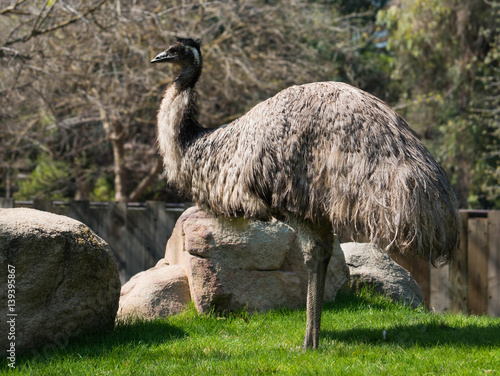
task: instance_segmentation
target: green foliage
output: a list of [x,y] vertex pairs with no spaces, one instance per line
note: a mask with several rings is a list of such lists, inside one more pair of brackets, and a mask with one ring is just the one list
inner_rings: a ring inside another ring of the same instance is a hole
[[67,181],[72,179],[72,168],[68,163],[58,160],[54,160],[49,154],[39,154],[34,164],[35,166],[32,172],[28,175],[26,179],[20,181],[19,186],[19,190],[15,195],[16,200],[48,199],[57,200],[63,199],[72,193]]
[[439,74],[449,66],[446,62],[453,61],[457,56],[456,43],[452,35],[447,31],[451,10],[445,3],[439,0],[414,0],[412,1],[404,1],[402,7],[392,6],[385,11],[378,12],[378,21],[383,24],[389,29],[390,37],[387,44],[387,48],[392,51],[397,51],[396,63],[394,67],[393,78],[404,81],[413,82],[418,79],[430,80],[439,79]]
[[103,202],[108,201],[113,201],[115,193],[113,187],[113,183],[110,177],[100,176],[96,181],[94,187],[90,196],[90,201],[99,201]]
[[468,2],[429,0],[407,0],[398,5],[394,5],[378,13],[378,22],[389,30],[387,49],[393,53],[392,65],[393,69],[392,78],[398,82],[401,90],[398,107],[415,130],[423,137],[431,150],[437,157],[450,176],[462,207],[483,208],[499,208],[499,177],[498,88],[498,69],[500,62],[498,55],[498,27],[500,4],[476,0]]
[[437,315],[422,309],[413,310],[405,306],[394,304],[384,297],[364,291],[357,295],[339,295],[334,303],[325,304],[319,350],[304,352],[300,347],[304,332],[306,315],[305,310],[276,310],[261,314],[240,313],[223,316],[197,314],[193,305],[184,313],[167,318],[151,321],[130,321],[118,323],[113,331],[88,335],[70,342],[66,347],[43,350],[17,359],[17,368],[8,374],[39,375],[58,375],[67,374],[90,375],[246,375],[266,374],[291,375],[333,375],[441,374],[480,375],[497,373],[500,360],[500,319],[456,314]]

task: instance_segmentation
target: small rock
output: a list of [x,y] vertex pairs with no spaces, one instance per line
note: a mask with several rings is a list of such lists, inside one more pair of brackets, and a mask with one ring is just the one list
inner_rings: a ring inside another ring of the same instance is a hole
[[394,301],[398,302],[402,302],[414,308],[424,304],[424,296],[421,289],[416,282],[410,273],[391,259],[386,253],[383,253],[371,243],[356,243],[353,242],[340,244],[345,255],[345,259],[350,271],[350,284],[354,290],[358,289],[364,283],[374,288],[374,290],[382,293],[389,297]]
[[122,287],[118,312],[118,319],[124,319],[130,317],[135,318],[152,319],[172,315],[180,312],[186,308],[190,301],[189,287],[187,277],[184,271],[180,266],[174,265],[170,265],[162,258],[155,267],[143,272],[137,274],[126,283]]

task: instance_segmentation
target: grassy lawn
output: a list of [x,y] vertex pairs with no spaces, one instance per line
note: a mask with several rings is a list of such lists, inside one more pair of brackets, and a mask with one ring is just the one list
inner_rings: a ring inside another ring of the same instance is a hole
[[119,324],[113,331],[91,335],[73,341],[63,349],[36,356],[18,357],[15,370],[8,370],[2,359],[0,374],[47,375],[250,375],[268,374],[289,375],[459,375],[500,375],[500,319],[495,318],[449,314],[439,315],[394,304],[379,295],[363,292],[357,295],[339,296],[334,304],[325,304],[319,350],[315,352],[301,350],[306,318],[305,311],[279,310],[261,314],[249,315],[245,312],[224,317],[198,315],[193,306],[185,313],[163,320]]

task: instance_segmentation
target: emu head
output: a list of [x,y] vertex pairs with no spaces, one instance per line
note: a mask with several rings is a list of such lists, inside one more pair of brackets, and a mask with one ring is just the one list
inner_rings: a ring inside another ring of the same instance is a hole
[[201,39],[181,38],[177,38],[177,41],[163,52],[157,55],[150,63],[155,63],[166,62],[181,66],[198,66],[200,69],[202,65],[201,50]]

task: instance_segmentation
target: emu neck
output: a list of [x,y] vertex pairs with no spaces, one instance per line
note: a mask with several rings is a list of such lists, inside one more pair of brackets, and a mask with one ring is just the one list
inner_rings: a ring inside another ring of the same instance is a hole
[[164,158],[164,164],[167,180],[172,183],[178,184],[178,177],[181,170],[182,162],[184,156],[190,145],[203,134],[208,131],[201,127],[196,119],[197,115],[197,94],[193,87],[195,85],[187,82],[196,82],[195,77],[192,76],[193,72],[182,71],[174,82],[166,89],[160,108],[158,116],[158,140],[161,153]]
[[201,65],[197,64],[191,64],[193,65],[184,66],[175,80],[174,83],[180,90],[186,90],[194,87],[201,75],[201,71],[202,69]]

